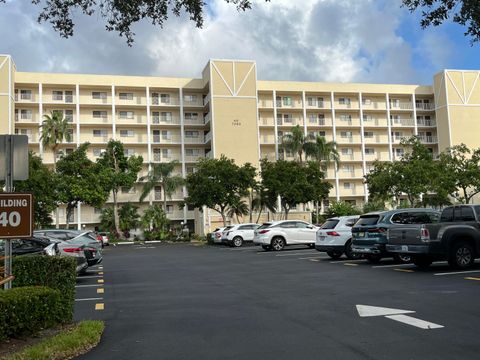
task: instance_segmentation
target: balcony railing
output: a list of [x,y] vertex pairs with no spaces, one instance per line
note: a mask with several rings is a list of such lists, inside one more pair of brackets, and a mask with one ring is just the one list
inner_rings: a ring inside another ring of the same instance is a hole
[[188,162],[196,162],[200,158],[206,157],[204,153],[201,152],[196,155],[185,155],[185,161]]
[[181,159],[179,154],[175,154],[169,153],[171,154],[158,153],[154,152],[152,158],[154,163],[155,162],[168,162],[173,161],[175,160],[180,161]]
[[203,125],[205,120],[200,117],[195,117],[197,118],[184,118],[184,124],[189,125]]
[[259,119],[259,121],[260,125],[265,126],[274,126],[274,122],[275,123],[273,118],[265,118],[263,117]]
[[153,143],[168,144],[177,144],[181,142],[181,139],[179,135],[153,135],[152,137],[152,141]]
[[395,110],[413,110],[413,103],[409,102],[390,102],[390,109]]
[[418,126],[427,127],[435,127],[436,125],[436,120],[430,119],[431,120],[421,119],[417,119],[417,124]]
[[192,137],[186,137],[184,138],[184,142],[188,144],[203,144],[204,142],[204,137],[202,137],[199,135],[200,136]]
[[437,136],[421,136],[419,137],[421,141],[421,142],[428,143],[437,143],[438,141]]
[[414,120],[411,118],[395,118],[391,119],[391,126],[399,126],[404,127],[402,126],[412,127],[415,125]]
[[301,100],[292,100],[292,101],[288,103],[284,103],[283,101],[279,100],[277,100],[276,103],[276,107],[279,108],[296,108],[300,109],[303,108],[303,104]]
[[203,107],[204,105],[204,104],[203,100],[199,98],[200,99],[194,100],[188,100],[184,99],[183,104],[184,107]]
[[435,105],[432,103],[416,103],[415,107],[416,107],[417,110],[424,111],[430,111],[435,109]]
[[275,138],[276,137],[272,136],[265,135],[260,137],[260,143],[263,144],[275,144]]
[[386,109],[385,103],[383,102],[379,102],[375,101],[367,102],[363,101],[362,104],[362,108],[365,110],[375,110],[379,109],[381,110]]
[[152,116],[151,120],[152,122],[152,124],[173,125],[178,125],[180,124],[180,120],[179,117],[175,116],[171,116],[167,117],[163,116]]
[[212,140],[212,132],[207,132],[209,133],[205,134],[204,140],[206,144],[207,143]]
[[290,126],[301,125],[303,122],[302,118],[286,118],[288,119],[282,118],[277,118],[277,125],[282,126]]
[[16,93],[15,96],[15,101],[18,102],[35,102],[35,94],[31,93],[24,94],[18,93]]
[[151,100],[151,105],[158,106],[178,106],[179,104],[179,99],[174,97],[164,98],[152,97]]

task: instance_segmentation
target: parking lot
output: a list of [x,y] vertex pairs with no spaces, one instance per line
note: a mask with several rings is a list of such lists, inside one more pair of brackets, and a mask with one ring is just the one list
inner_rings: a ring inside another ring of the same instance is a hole
[[[78,280],[77,299],[76,306],[76,318],[101,318],[106,320],[106,330],[100,346],[81,358],[92,359],[356,359],[475,359],[479,351],[480,313],[477,308],[480,297],[480,263],[470,270],[461,272],[450,269],[446,263],[434,263],[429,270],[419,270],[411,264],[398,265],[387,259],[373,266],[364,260],[331,260],[327,255],[305,247],[289,248],[280,252],[265,252],[257,247],[232,248],[219,246],[171,245],[156,244],[149,246],[119,246],[107,249],[103,264]],[[103,304],[103,310],[95,310],[98,304]],[[103,294],[96,293],[99,288],[105,289]]]

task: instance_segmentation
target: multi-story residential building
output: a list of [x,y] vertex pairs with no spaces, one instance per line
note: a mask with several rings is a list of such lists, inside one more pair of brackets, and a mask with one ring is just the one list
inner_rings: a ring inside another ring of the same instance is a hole
[[[67,153],[83,142],[91,142],[89,156],[93,161],[100,155],[109,139],[122,140],[128,154],[143,155],[144,165],[141,175],[146,175],[151,163],[179,160],[177,173],[185,176],[195,170],[196,161],[202,157],[219,157],[223,154],[241,164],[249,162],[258,167],[259,159],[293,159],[293,155],[282,149],[281,138],[299,124],[306,134],[315,134],[337,143],[341,164],[337,169],[332,163],[326,170],[327,179],[334,185],[329,200],[345,200],[360,206],[368,199],[368,190],[361,179],[370,171],[374,160],[393,161],[402,156],[401,139],[416,134],[434,154],[452,145],[464,143],[471,147],[480,147],[476,120],[480,112],[480,71],[445,70],[434,76],[433,85],[351,84],[280,81],[258,81],[255,61],[210,60],[204,69],[201,79],[17,72],[11,56],[0,54],[0,133],[25,134],[29,136],[29,147],[49,165],[53,162],[52,150],[43,148],[40,139],[43,115],[59,109],[72,124],[72,142],[61,144],[60,153]],[[195,218],[197,231],[210,224],[208,211],[201,214],[193,209],[179,209],[178,204],[187,193],[183,187],[168,200],[168,216],[175,221],[192,222]],[[99,210],[80,205],[72,218],[74,224],[92,226],[99,222]],[[142,187],[139,182],[133,189],[122,192],[119,200],[137,202]],[[152,192],[146,204],[163,200],[159,187]],[[61,222],[65,222],[65,213],[60,210]]]

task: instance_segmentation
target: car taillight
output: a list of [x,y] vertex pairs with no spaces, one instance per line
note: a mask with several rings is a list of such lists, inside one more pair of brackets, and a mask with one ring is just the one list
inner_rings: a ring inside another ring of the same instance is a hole
[[221,236],[221,234],[220,233],[216,233],[215,236],[215,237],[220,238]]
[[83,252],[83,249],[81,248],[64,248],[63,251],[70,253]]
[[87,247],[89,248],[84,249],[90,251],[94,253],[98,250],[92,247]]
[[421,240],[426,242],[430,240],[430,235],[429,230],[425,228],[421,228]]
[[338,232],[334,231],[329,231],[328,230],[327,235],[332,236],[340,236],[340,234]]
[[367,230],[369,231],[367,232],[372,233],[384,233],[388,230],[384,228],[372,228]]
[[265,230],[267,229],[259,231],[259,234],[264,234],[269,232],[269,230]]
[[103,241],[103,237],[101,235],[97,235],[96,238],[97,241]]

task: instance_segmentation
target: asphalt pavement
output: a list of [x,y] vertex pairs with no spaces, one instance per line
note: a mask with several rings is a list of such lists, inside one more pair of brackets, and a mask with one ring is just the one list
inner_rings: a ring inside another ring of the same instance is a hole
[[[374,266],[365,261],[331,260],[325,254],[301,247],[278,252],[265,252],[256,247],[234,249],[221,246],[196,246],[189,244],[154,244],[148,246],[128,245],[107,248],[101,270],[96,268],[84,278],[79,278],[79,285],[95,285],[77,288],[77,299],[91,299],[76,302],[76,319],[99,318],[106,320],[106,330],[99,346],[79,359],[209,359],[276,359],[382,359],[478,359],[480,355],[480,306],[480,264],[467,273],[454,271],[444,263],[437,263],[426,271],[420,271],[412,265],[398,265],[388,260]],[[101,294],[95,293],[98,284],[105,291]],[[360,309],[365,317],[359,315],[356,305],[364,305]],[[95,310],[98,304],[103,304],[100,310]]]

